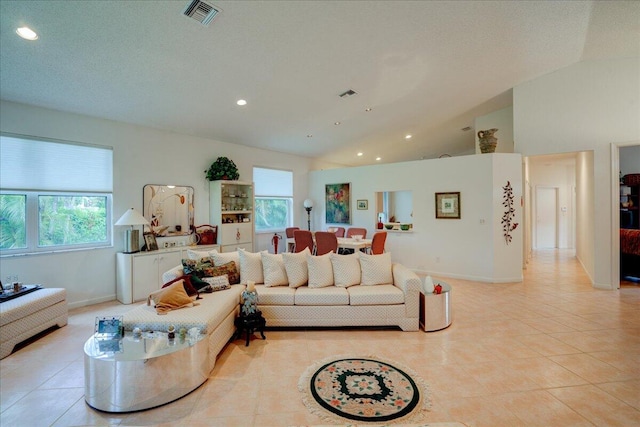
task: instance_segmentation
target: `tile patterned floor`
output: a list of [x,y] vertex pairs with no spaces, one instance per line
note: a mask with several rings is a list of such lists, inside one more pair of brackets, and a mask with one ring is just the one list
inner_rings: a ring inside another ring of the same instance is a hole
[[571,252],[563,251],[536,252],[526,271],[524,283],[491,284],[451,279],[454,322],[449,329],[432,333],[409,333],[392,330],[287,330],[267,331],[267,341],[253,340],[248,348],[241,339],[229,344],[221,354],[209,380],[201,387],[183,399],[156,409],[128,414],[106,414],[88,408],[83,399],[83,343],[92,332],[95,315],[117,315],[131,308],[114,302],[73,310],[67,327],[55,331],[0,361],[0,426],[138,426],[159,425],[202,426],[283,426],[324,423],[303,406],[296,388],[298,378],[306,367],[318,359],[337,354],[373,354],[403,363],[419,373],[430,385],[433,407],[427,416],[430,422],[458,421],[471,426],[640,426],[640,286],[626,286],[616,291],[595,290]]

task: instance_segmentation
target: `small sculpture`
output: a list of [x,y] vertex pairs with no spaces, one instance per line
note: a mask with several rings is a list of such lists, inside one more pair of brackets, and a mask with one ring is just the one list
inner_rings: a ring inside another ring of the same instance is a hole
[[258,295],[255,289],[255,281],[247,281],[247,285],[246,289],[242,292],[241,296],[242,302],[242,309],[241,307],[242,315],[245,316],[254,315],[257,311]]

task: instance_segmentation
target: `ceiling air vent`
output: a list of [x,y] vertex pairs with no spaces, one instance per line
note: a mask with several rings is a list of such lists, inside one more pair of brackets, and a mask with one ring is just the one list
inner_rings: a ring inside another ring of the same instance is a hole
[[208,26],[213,19],[219,14],[220,10],[213,6],[201,0],[193,0],[188,4],[183,13],[186,16],[190,17],[199,22],[204,26]]
[[339,95],[339,97],[343,98],[347,98],[349,97],[357,94],[354,90],[350,89]]
[[471,127],[469,126],[467,126],[461,129],[461,130],[466,132],[467,131],[471,130]]

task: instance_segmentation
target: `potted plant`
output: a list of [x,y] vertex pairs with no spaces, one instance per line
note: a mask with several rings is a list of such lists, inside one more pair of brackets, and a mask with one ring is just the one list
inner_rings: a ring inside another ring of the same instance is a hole
[[222,180],[235,180],[239,179],[239,175],[237,167],[235,163],[231,160],[226,157],[218,157],[211,165],[207,171],[205,169],[206,177],[209,181]]

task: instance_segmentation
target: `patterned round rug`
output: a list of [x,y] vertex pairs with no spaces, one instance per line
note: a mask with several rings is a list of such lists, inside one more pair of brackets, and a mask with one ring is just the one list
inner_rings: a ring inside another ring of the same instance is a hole
[[415,418],[429,407],[426,383],[408,368],[372,356],[368,357],[334,357],[319,362],[308,368],[299,380],[298,387],[303,394],[303,400],[308,409],[314,414],[328,421],[355,421],[369,423],[384,423],[394,420],[406,421]]

